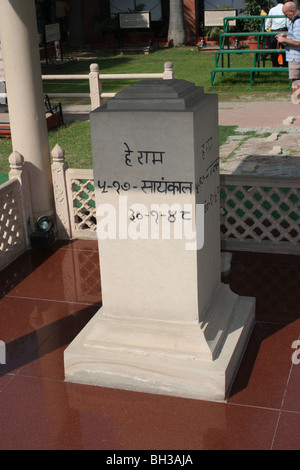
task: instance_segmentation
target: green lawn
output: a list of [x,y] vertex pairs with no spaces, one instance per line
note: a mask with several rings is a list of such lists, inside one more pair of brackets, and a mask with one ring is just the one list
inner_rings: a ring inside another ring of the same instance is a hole
[[[88,74],[90,64],[97,62],[102,73],[123,73],[162,72],[165,62],[169,61],[173,63],[176,78],[186,80],[194,83],[198,86],[203,86],[206,93],[218,93],[219,101],[242,100],[282,100],[290,97],[290,88],[287,73],[262,73],[256,78],[254,87],[250,90],[249,79],[249,73],[232,73],[217,77],[216,86],[210,87],[210,71],[215,65],[215,53],[199,51],[197,47],[163,48],[148,55],[139,54],[133,55],[115,55],[109,50],[101,50],[91,58],[79,58],[77,62],[69,67],[54,71],[53,69],[43,70],[43,74]],[[49,132],[49,144],[51,150],[57,142],[64,148],[69,167],[78,168],[92,168],[89,122],[74,122]],[[44,81],[44,92],[52,93],[75,92],[89,92],[88,80],[68,81],[59,81],[52,82]],[[0,174],[6,174],[9,170],[8,157],[11,152],[11,139],[0,138]],[[116,92],[132,83],[132,80],[110,80],[103,83],[103,92]],[[231,58],[232,66],[243,66],[252,65],[253,59],[249,54],[234,54]],[[228,136],[234,132],[234,126],[220,126],[220,145],[224,142]],[[69,100],[59,100],[65,103]]]
[[[199,51],[197,47],[164,48],[147,55],[142,54],[128,55],[114,55],[108,51],[99,51],[99,55],[93,58],[81,59],[75,64],[69,67],[53,72],[53,70],[43,71],[43,74],[89,74],[89,64],[97,62],[102,73],[120,73],[163,72],[163,64],[170,60],[173,64],[176,78],[183,79],[204,87],[206,93],[218,93],[220,101],[245,98],[254,100],[283,99],[290,95],[290,87],[287,72],[271,73],[262,73],[256,77],[254,86],[250,90],[249,73],[229,73],[222,76],[218,74],[215,86],[211,87],[210,82],[210,71],[215,67],[215,53]],[[84,81],[70,81],[65,81],[50,83],[44,81],[44,91],[49,93],[60,92],[89,92],[88,80]],[[103,92],[116,92],[133,82],[129,80],[110,80],[103,82]],[[253,58],[248,54],[232,54],[231,59],[231,66],[245,67],[253,65]],[[267,59],[266,65],[270,67],[271,61]]]
[[[64,148],[66,159],[70,168],[92,168],[91,142],[90,137],[90,126],[89,122],[74,121],[54,130],[49,130],[49,140],[50,152],[54,147],[58,143]],[[9,170],[9,165],[8,158],[12,151],[11,139],[5,138],[0,138],[0,174],[7,174]],[[228,136],[233,134],[236,126],[219,126],[219,140],[221,145],[225,142]],[[0,179],[0,184],[4,181]]]
[[8,180],[8,175],[6,174],[0,174],[0,185]]
[[[78,168],[92,168],[92,166],[90,132],[90,127],[89,122],[74,121],[76,122],[68,123],[56,129],[48,131],[50,152],[58,142],[64,149],[69,166],[69,167]],[[12,151],[11,138],[0,138],[0,174],[6,174],[9,170],[9,165],[8,158]]]

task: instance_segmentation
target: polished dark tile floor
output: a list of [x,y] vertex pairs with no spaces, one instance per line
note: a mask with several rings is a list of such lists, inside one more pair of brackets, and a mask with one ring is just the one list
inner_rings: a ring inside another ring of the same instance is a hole
[[293,352],[300,359],[292,345],[300,337],[300,257],[293,256],[234,253],[231,271],[222,281],[230,284],[234,293],[256,297],[256,323],[246,351],[227,403],[218,403],[108,389],[64,382],[63,350],[101,306],[101,295],[97,242],[77,240],[69,243],[57,243],[49,250],[28,252],[0,273],[0,339],[6,343],[7,364],[0,365],[0,449],[74,449],[139,450],[300,449],[300,366],[291,360]]

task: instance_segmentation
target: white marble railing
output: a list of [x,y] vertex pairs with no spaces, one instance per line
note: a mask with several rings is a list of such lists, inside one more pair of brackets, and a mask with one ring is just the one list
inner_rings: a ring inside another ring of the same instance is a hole
[[300,253],[300,232],[299,228],[300,214],[300,182],[298,178],[273,176],[253,175],[242,176],[232,175],[221,175],[221,190],[220,194],[221,214],[221,236],[223,248],[248,251],[261,251],[283,253]]
[[28,225],[31,219],[31,208],[27,201],[29,201],[28,192],[29,188],[26,173],[24,169],[24,160],[22,156],[14,151],[9,158],[11,170],[9,174],[10,180],[0,186],[0,270],[1,270],[29,248],[28,229]]
[[173,63],[167,61],[164,65],[164,71],[161,73],[137,73],[131,74],[127,73],[117,74],[104,74],[100,73],[98,64],[91,64],[89,74],[75,75],[70,74],[66,75],[42,75],[42,80],[60,80],[58,81],[67,80],[67,81],[74,80],[89,80],[90,93],[47,93],[50,98],[91,98],[91,108],[92,110],[100,106],[103,102],[104,98],[109,98],[114,97],[116,93],[106,93],[102,92],[102,80],[121,80],[136,79],[140,80],[145,79],[174,79]]
[[[90,74],[80,74],[42,75],[42,80],[47,81],[60,81],[85,80],[89,81],[90,93],[49,93],[47,94],[49,98],[70,98],[74,99],[78,98],[90,98],[91,102],[91,108],[92,110],[103,104],[105,98],[110,98],[115,96],[115,92],[108,93],[102,92],[102,80],[124,80],[135,79],[139,80],[148,79],[171,79],[175,78],[173,68],[173,64],[169,62],[164,63],[164,71],[160,73],[136,73],[106,74],[100,73],[98,64],[90,64]],[[7,93],[1,93],[0,97],[7,97]]]
[[94,194],[94,178],[92,169],[69,169],[64,157],[64,151],[62,147],[57,144],[52,151],[52,175],[56,208],[57,220],[58,237],[62,239],[75,238],[79,238],[96,239],[96,214]]
[[[300,212],[300,182],[297,178],[254,176],[220,175],[220,224],[222,249],[300,254],[300,232],[299,228]],[[56,207],[58,238],[63,239],[75,238],[84,239],[96,239],[96,212],[94,194],[93,169],[69,169],[64,157],[64,150],[57,144],[52,151],[52,173]],[[0,186],[0,269],[2,269],[30,247],[28,236],[28,229],[32,216],[30,204],[29,188],[23,158],[19,153],[13,152],[9,158],[10,166],[9,181]]]
[[[272,177],[267,178],[251,175],[242,177],[235,175],[220,175],[220,217],[222,249],[229,249],[269,252],[300,253],[300,232],[299,228],[300,212],[300,180]],[[64,151],[58,145],[52,153],[54,173],[53,178],[56,190],[59,188],[59,204],[61,208],[57,207],[59,214],[67,205],[69,217],[67,224],[63,225],[60,236],[92,239],[96,239],[96,213],[94,195],[93,170],[65,169],[63,185],[61,179],[55,184],[56,178],[55,173],[62,174],[58,167],[64,165]]]

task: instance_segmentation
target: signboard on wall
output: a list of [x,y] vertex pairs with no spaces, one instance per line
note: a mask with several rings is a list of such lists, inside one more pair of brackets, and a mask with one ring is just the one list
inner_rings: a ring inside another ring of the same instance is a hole
[[146,28],[150,28],[150,12],[146,12],[142,11],[143,12],[125,13],[119,13],[119,25],[121,29],[129,29]]
[[143,4],[143,10],[151,13],[151,21],[162,21],[162,13],[161,0],[144,0],[140,1],[136,0],[109,0],[110,6],[110,13],[112,17],[116,16],[120,13],[130,12],[134,12],[137,5],[141,3]]
[[[205,10],[204,13],[204,26],[207,27],[223,26],[223,22],[224,18],[228,17],[237,16],[237,11],[235,10],[231,10],[227,9],[225,10]],[[236,21],[232,19],[229,23],[230,26],[236,26]]]
[[46,43],[48,43],[60,40],[61,38],[60,31],[60,27],[59,23],[53,23],[55,24],[51,24],[45,25],[45,33]]

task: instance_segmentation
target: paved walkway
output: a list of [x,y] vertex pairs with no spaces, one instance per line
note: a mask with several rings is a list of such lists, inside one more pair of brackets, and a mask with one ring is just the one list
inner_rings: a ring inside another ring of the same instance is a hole
[[[294,105],[286,101],[278,101],[274,102],[219,102],[219,125],[236,125],[243,128],[248,127],[276,127],[286,125],[282,122],[291,116],[295,118],[293,124],[300,127],[300,105]],[[90,105],[63,105],[63,112],[65,120],[68,121],[76,119],[85,120],[89,120],[89,113],[91,109]],[[9,118],[8,114],[1,113],[1,121],[7,122]]]
[[62,108],[64,118],[65,122],[72,121],[76,120],[85,121],[89,120],[89,114],[91,110],[91,106],[89,105],[63,105]]
[[294,117],[294,124],[300,126],[300,105],[295,105],[290,102],[284,101],[271,102],[268,101],[264,102],[219,102],[219,125],[236,125],[240,127],[271,127],[282,126],[284,121],[289,117]]
[[275,102],[220,102],[219,107],[219,125],[238,125],[238,135],[231,136],[220,149],[221,167],[221,173],[229,174],[233,173],[242,175],[246,173],[271,176],[300,177],[300,150],[299,146],[300,124],[300,106],[283,101]]
[[[294,117],[294,123],[296,126],[300,126],[300,105],[294,105],[287,101],[281,101],[271,102],[219,102],[219,125],[236,125],[243,128],[248,127],[276,127],[285,125],[283,121],[290,117]],[[66,120],[70,120],[72,118],[84,118],[88,119],[88,115],[90,110],[90,105],[63,105],[63,112]]]

